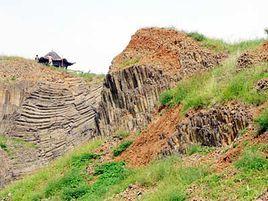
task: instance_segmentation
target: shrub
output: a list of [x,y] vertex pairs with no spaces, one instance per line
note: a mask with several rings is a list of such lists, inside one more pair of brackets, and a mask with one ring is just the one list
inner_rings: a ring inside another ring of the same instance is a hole
[[118,156],[129,147],[132,143],[132,141],[127,141],[125,142],[124,142],[117,147],[117,148],[113,150],[113,154],[114,156]]
[[8,151],[8,148],[6,142],[7,141],[5,137],[1,136],[0,137],[0,148],[4,150],[4,151]]
[[266,131],[268,131],[268,109],[265,109],[256,120],[256,121],[259,126],[260,127],[259,132],[262,133]]
[[160,95],[160,103],[165,106],[166,106],[170,105],[173,98],[174,94],[172,90],[168,90],[164,92]]
[[187,33],[187,35],[195,40],[200,42],[206,40],[206,38],[203,34],[196,32],[189,32],[191,33]]

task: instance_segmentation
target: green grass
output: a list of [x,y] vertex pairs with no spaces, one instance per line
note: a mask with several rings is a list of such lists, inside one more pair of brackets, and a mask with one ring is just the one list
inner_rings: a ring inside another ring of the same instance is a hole
[[268,76],[268,74],[265,70],[268,68],[268,64],[264,64],[253,68],[244,70],[245,71],[236,72],[235,65],[236,57],[237,56],[233,55],[220,66],[208,72],[204,72],[200,74],[187,79],[184,79],[179,82],[177,87],[166,91],[161,94],[159,99],[161,104],[167,106],[171,106],[182,104],[183,106],[182,112],[186,112],[190,109],[194,108],[207,107],[212,105],[216,103],[221,103],[226,102],[232,100],[238,100],[245,103],[249,104],[258,105],[266,101],[268,97],[268,93],[260,94],[257,91],[254,87],[254,85],[258,80]]
[[0,148],[5,151],[8,152],[8,147],[6,143],[7,143],[7,141],[5,137],[0,135]]
[[47,66],[47,67],[52,69],[56,71],[69,73],[70,74],[74,76],[79,77],[85,80],[86,82],[90,82],[94,80],[103,80],[105,76],[104,74],[99,74],[88,72],[87,73],[85,72],[73,70],[67,69],[61,67]]
[[256,144],[258,145],[245,146],[244,150],[242,154],[239,158],[231,167],[232,173],[230,173],[230,167],[221,173],[210,172],[211,174],[204,178],[195,182],[195,186],[198,186],[198,190],[195,194],[209,200],[218,200],[220,196],[223,200],[254,200],[260,195],[267,190],[268,182],[268,161],[265,157],[265,153],[267,153],[268,148],[267,144]]
[[251,153],[246,153],[248,154],[244,154],[242,158],[238,161],[235,163],[235,167],[238,167],[236,168],[241,169],[247,171],[253,170],[254,171],[268,170],[268,161],[264,156],[258,155]]
[[255,121],[256,121],[259,127],[259,132],[262,133],[266,131],[268,131],[268,109],[266,108]]
[[[264,154],[268,149],[267,144],[247,145],[244,152],[233,166],[236,170],[236,174],[229,174],[227,170],[220,173],[214,171],[209,164],[189,165],[186,166],[181,158],[176,156],[172,156],[154,161],[146,166],[137,168],[126,168],[125,162],[113,162],[99,163],[98,159],[100,156],[94,153],[94,149],[100,145],[101,141],[97,140],[79,148],[57,160],[47,167],[42,169],[34,174],[12,184],[8,186],[0,192],[0,199],[7,197],[10,192],[12,200],[56,200],[90,200],[99,201],[108,199],[125,190],[131,184],[136,184],[148,190],[143,195],[142,200],[149,201],[189,200],[193,196],[187,189],[195,187],[193,193],[198,193],[197,195],[208,200],[216,200],[220,197],[224,200],[252,200],[257,197],[266,190],[268,178],[268,166]],[[200,147],[199,148],[192,148],[192,153],[197,153],[206,154],[211,151]],[[88,171],[88,167],[93,170]]]
[[51,163],[48,167],[44,168],[29,176],[22,180],[14,182],[1,191],[0,192],[0,200],[8,196],[9,192],[12,196],[12,201],[20,201],[39,200],[51,195],[53,199],[51,200],[60,200],[65,195],[64,193],[66,189],[62,188],[66,183],[71,184],[70,188],[77,185],[78,188],[86,186],[86,182],[79,182],[84,180],[84,176],[87,176],[85,168],[92,160],[90,158],[96,155],[88,154],[97,148],[101,143],[102,141],[98,140],[94,140],[85,145],[80,147],[68,153],[59,159]]
[[129,136],[130,134],[130,132],[128,131],[123,130],[119,130],[116,132],[116,136],[120,138],[125,138]]
[[134,57],[136,58],[127,59],[122,62],[119,66],[121,68],[125,68],[131,66],[132,66],[139,63],[140,59],[140,57]]
[[254,49],[264,41],[264,39],[259,39],[243,41],[236,42],[232,43],[228,43],[220,39],[211,38],[207,37],[201,33],[195,32],[188,32],[187,35],[200,43],[203,47],[207,48],[216,52],[224,52],[232,54],[236,52],[239,53],[240,53],[249,49]]
[[118,146],[118,147],[113,150],[113,154],[114,156],[118,156],[130,146],[133,142],[131,141],[126,141],[122,143]]
[[28,149],[35,148],[36,148],[36,145],[30,142],[24,141],[23,139],[12,137],[0,135],[0,148],[1,148],[5,151],[10,155],[12,155],[16,150],[16,148],[21,147]]
[[[89,165],[89,160],[95,158],[94,153],[90,159],[86,156],[86,160],[79,161],[79,168],[75,165],[70,171],[57,181],[53,181],[53,182],[49,184],[45,191],[45,197],[50,198],[57,195],[61,200],[72,200],[76,199],[85,200],[97,200],[101,198],[109,189],[109,187],[116,184],[127,176],[127,169],[123,166],[126,165],[122,162],[111,162],[96,166],[94,172],[94,176],[87,174],[85,165]],[[88,185],[88,182],[95,179],[92,185]]]
[[82,78],[88,82],[90,82],[94,80],[94,79],[103,80],[105,76],[104,74],[87,73],[82,72],[70,72],[73,74],[77,76]]
[[190,145],[186,150],[186,154],[190,156],[197,153],[202,155],[206,155],[211,152],[216,148],[212,147],[197,145]]

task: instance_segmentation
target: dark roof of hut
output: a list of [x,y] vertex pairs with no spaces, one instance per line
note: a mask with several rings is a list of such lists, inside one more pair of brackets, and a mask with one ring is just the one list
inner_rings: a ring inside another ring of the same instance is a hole
[[51,56],[52,58],[52,60],[62,60],[62,59],[56,52],[52,51],[48,53],[43,57],[48,58],[46,57]]

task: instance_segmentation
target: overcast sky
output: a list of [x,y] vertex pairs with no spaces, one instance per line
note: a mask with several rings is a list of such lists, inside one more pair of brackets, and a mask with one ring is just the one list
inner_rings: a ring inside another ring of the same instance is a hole
[[221,38],[227,41],[235,41],[243,39],[250,39],[260,37],[264,37],[264,28],[268,26],[268,0],[46,0],[42,1],[36,0],[0,0],[0,54],[20,56],[33,59],[36,54],[43,55],[52,50],[56,51],[59,55],[77,63],[73,68],[85,71],[89,71],[97,73],[106,73],[114,56],[121,52],[128,43],[132,34],[139,28],[152,26],[165,27],[171,26],[188,31],[199,31],[211,37]]

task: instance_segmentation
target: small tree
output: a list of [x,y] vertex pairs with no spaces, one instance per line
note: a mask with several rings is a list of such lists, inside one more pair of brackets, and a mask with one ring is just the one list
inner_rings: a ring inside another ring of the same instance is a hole
[[265,28],[264,30],[268,37],[268,28]]

